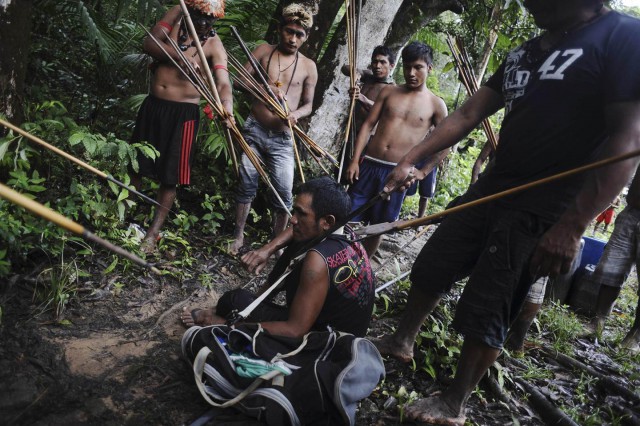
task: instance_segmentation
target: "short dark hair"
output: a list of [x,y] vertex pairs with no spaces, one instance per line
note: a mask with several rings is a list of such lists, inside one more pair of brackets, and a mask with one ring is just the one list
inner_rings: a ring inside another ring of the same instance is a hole
[[299,185],[297,189],[297,194],[310,194],[312,197],[311,207],[318,220],[323,217],[329,215],[333,215],[336,219],[336,223],[341,223],[348,218],[351,208],[351,200],[347,193],[342,186],[328,176],[313,179]]
[[433,49],[426,44],[417,41],[413,41],[406,46],[402,51],[402,59],[404,63],[412,62],[418,60],[423,60],[428,65],[433,65]]
[[396,57],[393,51],[388,47],[383,45],[379,45],[374,48],[371,58],[373,59],[376,55],[382,55],[387,57],[391,65],[396,63]]

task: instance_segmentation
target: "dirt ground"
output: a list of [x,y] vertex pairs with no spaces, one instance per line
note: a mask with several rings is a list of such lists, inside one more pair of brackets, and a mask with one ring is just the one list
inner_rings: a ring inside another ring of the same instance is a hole
[[[240,286],[254,287],[261,283],[264,277],[253,277],[241,268],[236,260],[223,254],[213,256],[197,256],[196,270],[210,274],[216,290],[206,290],[195,279],[179,282],[170,278],[157,278],[138,271],[135,277],[99,274],[85,279],[78,298],[70,303],[65,311],[63,324],[51,321],[51,313],[37,314],[39,310],[31,301],[37,268],[25,275],[13,276],[0,290],[4,310],[0,327],[0,425],[130,425],[151,424],[174,425],[190,424],[209,410],[195,387],[190,367],[180,354],[180,340],[185,329],[177,318],[184,307],[212,305],[223,291]],[[396,390],[403,384],[407,390],[425,394],[440,387],[446,378],[435,381],[423,372],[390,360],[386,362],[387,376],[385,383],[360,405],[358,425],[389,425],[401,423]],[[473,395],[469,401],[468,424],[487,425],[544,425],[539,414],[521,399],[500,400],[487,393]],[[422,237],[378,273],[378,285],[408,269],[426,237]],[[381,247],[381,257],[374,259],[374,269],[379,268],[379,258],[386,259],[413,238],[414,231],[406,231],[390,237]],[[208,424],[252,424],[245,418],[229,413]],[[382,334],[396,323],[393,317],[373,322],[372,336]],[[119,289],[118,282],[124,282],[124,287]]]

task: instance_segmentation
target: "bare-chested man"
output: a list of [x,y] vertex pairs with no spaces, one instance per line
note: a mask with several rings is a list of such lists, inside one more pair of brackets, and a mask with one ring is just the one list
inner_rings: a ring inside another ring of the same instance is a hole
[[[135,129],[131,141],[149,141],[161,154],[155,161],[143,156],[139,157],[139,172],[132,176],[133,185],[140,188],[141,176],[151,177],[161,182],[157,198],[162,207],[157,209],[151,226],[147,232],[141,247],[144,252],[153,252],[160,230],[175,199],[177,184],[186,185],[190,184],[190,168],[194,142],[198,131],[200,95],[196,89],[171,62],[165,53],[150,36],[144,40],[144,51],[154,58],[151,91],[139,110]],[[232,92],[227,69],[227,56],[223,46],[213,27],[214,22],[224,15],[224,0],[185,0],[207,59],[212,63],[217,88],[224,106],[232,121]],[[201,66],[194,41],[190,35],[180,6],[174,6],[153,28],[151,33],[177,62],[181,63],[178,53],[169,44],[167,36],[174,40],[197,69]]]
[[[277,45],[261,44],[252,52],[268,75],[268,79],[274,92],[278,92],[286,99],[290,112],[287,120],[293,125],[311,113],[317,77],[316,63],[300,53],[299,49],[306,40],[313,21],[312,14],[305,8],[297,4],[292,4],[284,8],[279,27],[279,41]],[[288,209],[292,207],[292,193],[295,164],[294,160],[293,139],[289,129],[289,123],[281,118],[260,101],[254,100],[250,114],[245,123],[243,134],[247,142],[264,163],[273,185]],[[237,254],[244,243],[244,229],[253,199],[257,193],[259,177],[258,173],[246,155],[243,154],[240,169],[240,183],[236,197],[236,222],[234,232],[234,240],[229,249],[230,254]],[[271,200],[274,211],[273,220],[273,236],[277,235],[285,229],[288,219],[288,215],[275,195],[271,193]],[[248,64],[244,66],[253,74],[257,72]]]
[[[391,75],[395,66],[395,55],[388,47],[380,45],[374,48],[371,58],[371,62],[369,69],[357,70],[361,85],[359,89],[355,113],[355,120],[356,128],[360,129],[365,119],[366,119],[382,89],[390,85],[395,85]],[[349,75],[349,65],[344,65],[341,70],[343,74]]]
[[[402,85],[383,88],[358,134],[353,158],[347,172],[347,180],[353,184],[349,192],[352,199],[352,210],[356,209],[383,190],[387,175],[402,157],[425,138],[430,130],[446,117],[447,109],[444,101],[433,94],[425,85],[426,79],[433,66],[432,48],[420,42],[412,42],[403,49],[402,54],[404,75],[406,83]],[[354,220],[372,223],[391,222],[397,220],[405,193],[394,193],[388,200],[382,201]],[[382,237],[374,237],[364,241],[364,245],[370,257],[375,253]],[[430,160],[431,169],[449,151],[444,151]],[[367,146],[370,132],[377,123],[378,128]],[[364,159],[359,160],[366,146],[367,150]]]

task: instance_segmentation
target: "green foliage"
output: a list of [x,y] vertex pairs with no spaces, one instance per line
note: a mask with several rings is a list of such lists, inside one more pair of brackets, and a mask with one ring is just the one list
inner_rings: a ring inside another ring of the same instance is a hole
[[553,348],[558,351],[567,355],[571,355],[573,351],[572,340],[580,333],[584,330],[581,323],[574,313],[568,310],[566,306],[562,306],[555,303],[550,303],[541,310],[538,317],[541,327],[545,332],[550,334]]
[[[448,203],[458,196],[466,192],[470,182],[471,169],[480,151],[477,146],[470,146],[464,151],[448,155],[443,168],[438,173],[438,178],[435,195],[431,202],[431,207],[439,211],[444,209]],[[475,131],[470,135],[470,139],[474,138],[480,131]]]
[[34,300],[39,302],[41,312],[52,310],[56,321],[61,320],[64,311],[67,305],[72,299],[76,295],[80,276],[88,276],[79,269],[75,259],[69,261],[65,260],[64,254],[64,249],[67,239],[62,237],[60,253],[62,253],[60,259],[60,263],[41,271],[37,278],[36,285],[34,292]]
[[418,335],[416,341],[419,351],[424,357],[422,363],[416,366],[433,378],[435,379],[437,371],[455,371],[462,341],[452,327],[453,315],[446,303],[438,306],[437,310],[434,314],[429,316]]
[[399,412],[400,421],[402,422],[404,418],[404,408],[418,399],[419,395],[414,391],[408,392],[405,386],[400,386],[396,392],[390,395],[397,399],[397,405]]
[[[89,223],[92,230],[101,235],[115,233],[127,209],[135,203],[128,199],[128,191],[112,183],[108,185],[97,176],[46,149],[11,132],[0,140],[0,147],[3,147],[0,163],[8,176],[7,184],[25,195],[81,223]],[[34,121],[24,123],[22,127],[45,140],[50,144],[97,168],[116,172],[121,181],[128,185],[127,167],[135,165],[137,151],[146,152],[155,155],[155,151],[142,144],[130,145],[110,134],[106,136],[94,134],[79,126],[66,116],[67,110],[59,101],[29,105],[29,115]],[[54,258],[62,254],[63,247],[57,241],[67,238],[65,231],[5,201],[0,201],[0,238],[12,248],[1,256],[0,276],[9,273],[7,265],[24,262],[31,253],[38,251],[46,253]],[[47,280],[66,272],[68,265],[62,268],[50,269]],[[85,254],[89,254],[84,246],[78,249]]]
[[172,220],[172,223],[176,225],[183,230],[187,231],[194,225],[199,221],[198,217],[183,210],[178,212]]
[[29,198],[35,198],[32,193],[38,193],[46,190],[46,188],[41,185],[46,179],[40,177],[38,171],[34,170],[31,174],[31,176],[28,175],[28,171],[22,170],[17,170],[9,172],[11,178],[6,183],[21,192],[27,192],[26,196]]
[[7,257],[7,249],[4,249],[0,250],[0,277],[2,277],[8,275],[10,271],[10,268],[11,264]]
[[539,363],[535,362],[529,357],[523,357],[520,361],[526,368],[518,371],[518,376],[525,380],[541,380],[545,379],[548,380],[553,378],[554,374],[544,365],[541,367]]
[[205,212],[201,219],[201,228],[208,233],[214,234],[220,226],[224,218],[222,211],[227,211],[229,208],[229,202],[224,200],[224,198],[219,194],[213,195],[205,194],[204,199],[201,205]]
[[[490,59],[487,71],[491,75],[505,57],[507,52],[519,45],[539,31],[533,22],[529,14],[524,14],[517,1],[509,2],[509,8],[504,9],[504,0],[488,0],[480,2],[467,2],[463,14],[457,15],[450,12],[445,12],[427,25],[427,27],[417,35],[432,41],[435,50],[443,53],[449,50],[440,43],[431,37],[429,33],[442,33],[461,38],[467,50],[471,60],[474,64],[482,57],[490,31],[495,27],[498,31],[498,39],[495,46],[490,49]],[[492,21],[492,11],[497,3],[500,9],[499,18],[496,25],[495,16]]]

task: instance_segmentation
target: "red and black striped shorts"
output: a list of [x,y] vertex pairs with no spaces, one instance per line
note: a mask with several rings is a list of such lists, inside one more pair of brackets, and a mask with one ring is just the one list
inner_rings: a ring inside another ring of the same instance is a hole
[[188,185],[190,181],[193,146],[198,131],[199,119],[199,108],[197,104],[165,100],[149,95],[143,103],[139,111],[131,142],[147,141],[159,151],[160,155],[155,161],[141,154],[138,155],[139,173],[157,180],[163,184],[172,185]]

